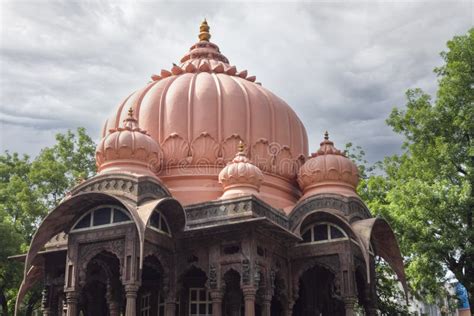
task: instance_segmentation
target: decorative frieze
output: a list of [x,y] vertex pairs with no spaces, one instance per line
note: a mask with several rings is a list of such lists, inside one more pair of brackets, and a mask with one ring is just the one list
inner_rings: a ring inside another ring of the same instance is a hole
[[370,218],[371,214],[363,202],[356,198],[348,198],[337,195],[331,195],[321,195],[315,196],[303,201],[298,205],[295,208],[290,215],[289,224],[291,230],[294,230],[295,228],[308,213],[317,210],[336,210],[342,212],[344,216],[351,217]]
[[159,198],[170,196],[167,190],[158,183],[147,177],[141,178],[126,175],[110,174],[112,175],[97,176],[86,181],[73,189],[72,193],[73,195],[85,192],[112,192],[116,193],[118,192],[122,195],[133,197],[137,200],[142,196],[151,196],[158,199]]
[[208,225],[210,220],[226,220],[227,218],[231,218],[235,219],[238,214],[245,216],[250,215],[254,217],[265,217],[282,227],[287,228],[288,226],[288,220],[286,216],[279,211],[264,203],[255,197],[252,196],[238,199],[221,201],[204,203],[191,207],[185,208],[186,217],[188,226],[196,227],[201,223]]

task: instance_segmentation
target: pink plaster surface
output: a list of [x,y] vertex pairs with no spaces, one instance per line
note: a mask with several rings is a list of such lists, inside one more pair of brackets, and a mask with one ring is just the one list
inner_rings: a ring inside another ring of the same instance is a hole
[[298,177],[298,181],[299,185],[303,191],[303,195],[302,199],[306,198],[312,195],[326,193],[335,193],[347,196],[357,196],[356,189],[359,181],[359,177],[357,165],[345,156],[343,152],[335,148],[333,143],[326,133],[324,141],[320,143],[320,147],[318,151],[312,155],[299,170]]
[[[152,80],[144,87],[134,92],[121,103],[104,125],[102,134],[103,138],[97,150],[97,162],[100,172],[129,172],[155,175],[163,182],[177,200],[184,205],[193,204],[241,194],[256,194],[267,203],[288,213],[300,198],[322,193],[335,193],[347,196],[357,196],[355,189],[358,182],[358,167],[351,161],[326,138],[321,144],[321,148],[307,161],[308,151],[308,140],[305,128],[291,107],[274,94],[257,83],[255,76],[249,76],[248,70],[237,70],[220,51],[218,46],[208,41],[210,33],[200,32],[200,42],[193,45],[181,60],[181,64],[152,76]],[[251,176],[247,175],[246,182],[231,183],[239,172],[251,174],[263,174],[258,186],[250,180]],[[238,155],[234,158],[239,142],[247,143],[246,162],[234,160],[244,158]],[[129,108],[134,114],[132,118],[128,117]],[[234,159],[233,165],[226,165]]]
[[136,120],[133,115],[133,111],[130,110],[127,117],[123,120],[122,126],[109,130],[109,134],[101,140],[96,150],[96,162],[99,174],[108,173],[127,172],[142,175],[150,175],[155,176],[154,171],[159,170],[161,162],[161,150],[159,144],[154,140],[150,136],[147,132],[139,128]]
[[264,178],[263,174],[259,168],[250,162],[242,148],[236,155],[234,159],[225,167],[221,171],[219,174],[219,181],[223,186],[224,193],[220,199],[232,198],[247,195],[258,195],[262,183]]
[[181,59],[181,65],[175,65],[169,70],[162,70],[159,75],[153,75],[150,83],[132,94],[123,101],[104,125],[102,136],[108,138],[111,130],[117,129],[126,116],[129,108],[133,109],[140,127],[148,132],[152,139],[161,146],[163,160],[160,169],[156,174],[164,183],[178,200],[185,205],[219,198],[223,192],[218,180],[218,174],[225,165],[234,158],[240,140],[248,145],[248,157],[261,171],[271,176],[266,177],[261,189],[263,199],[268,203],[279,208],[291,206],[297,201],[301,194],[296,182],[296,175],[308,152],[307,136],[305,128],[291,107],[278,97],[257,83],[255,76],[249,76],[246,70],[238,71],[236,67],[229,64],[228,59],[221,54],[217,45],[206,41],[200,41],[191,47],[190,51]]

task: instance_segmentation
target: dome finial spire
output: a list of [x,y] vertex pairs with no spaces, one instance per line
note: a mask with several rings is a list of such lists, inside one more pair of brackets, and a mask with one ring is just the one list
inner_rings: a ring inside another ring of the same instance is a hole
[[204,19],[200,26],[200,32],[198,37],[200,41],[205,41],[209,42],[211,35],[209,32],[210,28],[208,24],[206,19]]
[[329,140],[329,134],[327,130],[326,130],[324,134],[324,138],[325,140]]
[[244,153],[245,145],[243,142],[244,141],[239,141],[238,148],[238,154],[242,154]]

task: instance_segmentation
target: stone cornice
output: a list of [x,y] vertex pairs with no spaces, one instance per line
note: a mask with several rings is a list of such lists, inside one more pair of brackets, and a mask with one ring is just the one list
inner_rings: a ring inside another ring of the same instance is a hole
[[265,217],[273,223],[285,229],[288,229],[288,219],[286,215],[275,209],[261,200],[254,196],[250,195],[233,199],[219,200],[211,201],[192,205],[185,208],[187,228],[196,228],[202,226],[207,226],[211,223],[218,225],[223,222],[227,223],[245,218],[254,218]]

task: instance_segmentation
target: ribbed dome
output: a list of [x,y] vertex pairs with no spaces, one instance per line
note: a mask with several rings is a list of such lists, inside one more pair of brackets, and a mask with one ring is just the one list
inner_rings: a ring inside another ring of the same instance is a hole
[[133,111],[130,107],[127,118],[123,122],[123,126],[110,130],[106,137],[104,137],[97,147],[96,152],[96,162],[99,173],[123,171],[132,172],[144,175],[152,175],[159,170],[161,158],[161,149],[157,142],[148,135],[147,132],[139,128],[136,120],[133,116]]
[[218,198],[223,193],[217,178],[218,173],[234,156],[238,143],[242,141],[249,145],[248,157],[264,172],[270,174],[263,186],[263,198],[276,207],[286,207],[293,204],[298,198],[300,194],[295,180],[297,171],[307,155],[307,136],[304,126],[291,108],[282,100],[256,82],[254,76],[248,76],[245,70],[238,72],[236,67],[230,65],[226,57],[222,55],[216,45],[208,41],[210,34],[201,28],[200,41],[191,47],[190,51],[181,59],[181,66],[175,65],[168,71],[163,69],[160,74],[151,76],[153,81],[143,88],[133,93],[120,104],[116,111],[106,123],[103,130],[103,138],[107,135],[109,130],[118,127],[118,123],[126,116],[127,109],[131,107],[135,111],[140,127],[147,130],[153,139],[160,144],[163,151],[163,167],[158,175],[178,200],[184,204],[194,203]]
[[312,154],[312,158],[306,161],[299,171],[298,176],[298,182],[304,194],[302,199],[312,195],[323,193],[337,193],[348,196],[356,196],[356,189],[359,181],[359,177],[357,165],[348,158],[339,150],[334,147],[334,143],[330,141],[327,132],[326,132],[324,141],[320,143],[320,148],[316,153]]
[[239,147],[239,151],[233,160],[224,167],[219,174],[219,182],[223,185],[224,191],[222,198],[228,198],[251,194],[257,194],[264,178],[263,174],[259,168],[250,162],[245,153],[243,143]]

